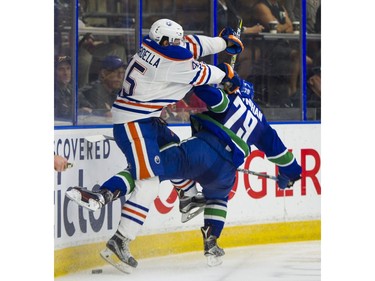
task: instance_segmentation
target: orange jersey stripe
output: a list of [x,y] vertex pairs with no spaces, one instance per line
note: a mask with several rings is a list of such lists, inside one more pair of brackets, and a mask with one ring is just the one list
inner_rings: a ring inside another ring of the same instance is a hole
[[116,102],[124,104],[128,104],[134,106],[146,108],[159,109],[163,108],[165,106],[152,105],[142,104],[128,101],[120,100],[122,99],[117,99]]
[[190,183],[191,185],[192,180],[190,180],[185,184],[184,185],[177,187],[179,188],[183,188],[189,185]]
[[146,215],[141,213],[129,208],[125,207],[123,207],[123,210],[134,214],[145,219],[146,217]]
[[196,44],[188,37],[185,37],[186,40],[193,45],[193,49],[194,55],[193,53],[195,60],[198,56],[198,53]]
[[145,161],[145,157],[142,144],[140,140],[140,137],[137,132],[135,124],[131,122],[127,124],[132,138],[134,142],[135,147],[138,158],[137,158],[139,162],[139,174],[140,178],[138,179],[143,179],[151,177],[151,176],[147,168],[146,162]]
[[203,69],[203,74],[201,78],[198,83],[199,85],[202,84],[204,79],[206,78],[207,74],[207,66],[205,65],[203,65],[204,71]]

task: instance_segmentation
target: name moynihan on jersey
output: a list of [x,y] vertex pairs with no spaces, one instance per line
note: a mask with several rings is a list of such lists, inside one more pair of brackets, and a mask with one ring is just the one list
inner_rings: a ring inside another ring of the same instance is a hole
[[246,98],[242,98],[243,102],[250,107],[250,109],[254,116],[256,116],[261,122],[262,120],[263,114],[260,109],[256,106],[255,105],[252,101],[251,99]]
[[151,52],[143,47],[141,47],[138,52],[138,55],[139,57],[150,65],[156,68],[157,68],[160,62],[160,58],[161,57],[157,58],[154,53]]

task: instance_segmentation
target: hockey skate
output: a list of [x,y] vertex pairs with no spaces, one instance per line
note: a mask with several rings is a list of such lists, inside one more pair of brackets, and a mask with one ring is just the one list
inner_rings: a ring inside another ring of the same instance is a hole
[[95,211],[102,208],[102,207],[118,198],[120,193],[121,192],[117,191],[113,193],[106,189],[102,189],[98,191],[90,191],[84,188],[80,187],[73,187],[72,189],[66,192],[66,196],[71,200],[75,202],[79,205],[91,211]]
[[203,235],[204,245],[204,254],[206,257],[208,266],[212,267],[215,266],[222,264],[221,256],[225,254],[224,250],[217,245],[217,237],[213,235],[211,235],[212,228],[211,226],[207,226],[205,227],[201,227],[201,231]]
[[203,212],[206,204],[206,201],[203,195],[204,194],[199,193],[192,197],[185,196],[179,197],[179,202],[180,200],[179,207],[180,211],[182,214],[181,218],[181,222],[184,223],[190,220],[202,212]]
[[132,273],[133,269],[137,267],[138,263],[132,256],[129,249],[129,245],[131,241],[130,239],[123,236],[117,231],[107,243],[106,245],[106,249],[102,250],[100,254],[102,258],[112,265],[120,271],[128,274]]

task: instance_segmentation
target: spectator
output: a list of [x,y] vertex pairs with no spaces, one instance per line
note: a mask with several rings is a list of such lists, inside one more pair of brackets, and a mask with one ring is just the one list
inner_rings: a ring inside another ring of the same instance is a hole
[[[250,80],[252,80],[248,77],[255,73],[253,73],[252,68],[254,64],[260,57],[260,49],[256,44],[252,44],[253,40],[244,36],[243,41],[245,47],[244,50],[238,58],[238,66],[237,73],[242,77],[246,77]],[[264,26],[260,24],[256,24],[250,27],[243,26],[242,34],[258,34],[264,30]]]
[[[125,48],[117,44],[99,40],[91,33],[86,33],[80,40],[78,46],[78,51],[79,55],[78,60],[79,61],[78,68],[78,87],[80,88],[97,79],[101,63],[106,56],[112,55],[120,57],[124,61],[126,61],[126,57]],[[85,26],[83,22],[81,22],[81,27]]]
[[72,74],[71,65],[71,58],[68,56],[59,56],[55,58],[55,78],[54,101],[54,109],[55,119],[72,119],[73,113],[73,91],[71,81]]
[[[72,73],[71,64],[71,58],[68,56],[55,56],[55,76],[54,99],[54,111],[55,119],[66,120],[72,120],[73,116],[73,110],[74,106],[73,101]],[[79,112],[82,113],[89,112],[91,111],[89,107],[90,106],[84,98],[79,98],[80,106]]]
[[[307,20],[306,18],[307,26],[307,33],[316,33],[321,34],[320,21],[320,12],[321,0],[307,0],[306,5]],[[285,0],[285,7],[292,22],[293,21],[300,21],[300,15],[301,11],[300,6],[301,5],[300,0]],[[321,46],[320,41],[307,41],[307,47],[308,55],[313,59],[315,66],[320,68],[320,54]]]
[[[318,32],[315,27],[318,8],[320,7],[321,1],[319,0],[308,0],[306,1],[307,25],[307,32],[310,33],[320,33],[320,31]],[[292,22],[295,21],[300,21],[301,23],[300,13],[301,15],[300,0],[285,0],[285,7]]]
[[256,24],[256,25],[249,27],[243,26],[243,30],[242,33],[245,34],[257,34],[263,31],[264,30],[264,26],[260,24]]
[[[87,13],[88,1],[78,1],[78,27],[80,34],[78,45],[78,66],[77,64],[78,72],[78,88],[81,88],[98,79],[98,73],[100,69],[101,63],[106,56],[111,55],[117,55],[124,61],[126,61],[126,56],[125,47],[111,41],[112,37],[103,35],[95,36],[89,32],[83,34],[85,28],[94,26],[87,23],[83,15]],[[75,32],[70,35],[75,37]],[[100,26],[104,28],[109,26]],[[72,50],[75,46],[71,46]]]
[[90,33],[86,33],[80,40],[78,46],[78,62],[79,60],[78,69],[78,88],[79,88],[83,87],[89,83],[90,66],[91,66],[92,61],[93,57],[91,53],[91,49],[94,48],[94,38],[92,34]]
[[317,74],[315,74],[308,79],[308,85],[311,89],[314,94],[318,97],[321,98],[321,74],[319,73]]
[[311,73],[309,77],[308,76],[307,85],[307,103],[308,107],[316,107],[320,108],[321,104],[321,73],[320,68],[314,68],[310,71]]
[[[267,71],[268,79],[269,103],[283,107],[293,107],[298,106],[300,95],[298,87],[299,83],[300,63],[300,57],[299,46],[294,47],[288,40],[283,39],[279,39],[274,41],[267,41],[267,44],[263,50],[268,68]],[[269,32],[269,22],[274,21],[278,21],[277,30],[278,33],[293,33],[293,27],[292,22],[289,17],[285,7],[280,2],[280,0],[260,0],[253,6],[251,18],[252,25],[259,23],[265,27],[265,32]],[[311,58],[307,57],[307,65],[312,63]]]
[[99,78],[96,82],[91,83],[89,87],[83,89],[82,92],[83,95],[91,105],[94,114],[103,115],[109,117],[111,116],[110,110],[114,101],[116,100],[117,94],[122,88],[122,84],[124,79],[125,71],[125,64],[121,58],[117,56],[108,56],[103,60],[99,74]]

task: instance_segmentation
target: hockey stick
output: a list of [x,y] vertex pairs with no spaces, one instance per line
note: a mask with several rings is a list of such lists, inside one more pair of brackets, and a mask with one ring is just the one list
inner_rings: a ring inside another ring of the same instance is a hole
[[223,2],[220,4],[223,6],[228,6],[229,10],[235,15],[237,19],[242,21],[242,17],[239,14],[239,13],[232,2],[232,0],[226,1],[221,1],[219,0],[219,2]]
[[[235,7],[231,0],[227,1],[218,1],[222,3],[219,4],[224,7],[224,11],[227,5],[229,9],[229,10],[235,15],[238,20],[238,23],[236,33],[236,37],[240,39],[241,33],[242,32],[243,20],[239,13]],[[230,64],[234,70],[234,66],[237,58],[237,54],[231,57],[231,61]]]
[[110,136],[102,135],[94,135],[90,136],[86,136],[85,138],[87,141],[92,143],[105,140],[114,140],[114,138]]
[[[240,39],[242,29],[242,25],[243,23],[242,18],[238,17],[239,18],[238,23],[236,34],[236,37]],[[237,54],[236,54],[231,57],[231,61],[230,64],[233,69],[234,69],[235,63],[237,58]]]
[[266,178],[271,179],[277,181],[278,181],[278,178],[275,176],[268,175],[266,174],[260,173],[245,169],[239,169],[241,168],[237,169],[237,171],[242,172],[248,174],[255,175],[257,176]]

